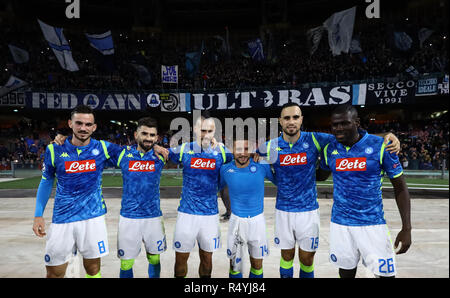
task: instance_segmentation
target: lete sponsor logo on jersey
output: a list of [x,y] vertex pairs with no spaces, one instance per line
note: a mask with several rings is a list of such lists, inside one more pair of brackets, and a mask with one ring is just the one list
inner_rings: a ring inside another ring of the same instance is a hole
[[66,161],[65,163],[65,167],[66,173],[77,173],[92,172],[96,171],[96,165],[95,160],[84,160],[80,161]]
[[364,157],[356,157],[354,158],[341,158],[336,160],[336,171],[366,171],[366,158]]
[[197,158],[192,158],[191,161],[191,165],[190,163],[191,168],[203,169],[208,170],[215,170],[216,166],[216,161],[215,159]]
[[303,165],[307,164],[307,157],[306,153],[297,153],[293,154],[281,154],[280,157],[280,166],[286,166],[299,165]]
[[154,172],[155,170],[155,162],[153,161],[129,161],[129,168],[128,170],[132,172]]

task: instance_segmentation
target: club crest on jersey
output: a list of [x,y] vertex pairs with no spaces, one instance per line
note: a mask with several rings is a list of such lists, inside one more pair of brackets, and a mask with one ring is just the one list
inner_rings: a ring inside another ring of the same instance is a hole
[[95,154],[95,156],[99,154],[101,152],[97,149],[94,149],[91,151],[94,156]]
[[96,165],[95,160],[84,160],[80,161],[66,161],[65,163],[65,167],[66,173],[77,173],[92,172],[96,171]]
[[191,161],[190,167],[192,168],[208,170],[215,170],[216,168],[216,163],[215,159],[197,158],[192,158]]
[[303,145],[302,145],[304,149],[308,149],[309,148],[309,144],[305,142],[304,141]]
[[307,164],[307,157],[306,153],[297,153],[293,154],[284,154],[280,155],[280,166],[288,166],[299,165],[303,165]]
[[154,172],[155,170],[155,162],[153,161],[129,161],[129,166],[128,170],[131,172]]
[[364,157],[358,157],[354,158],[345,158],[337,159],[336,162],[336,171],[366,171],[367,166],[366,165],[366,158]]
[[253,173],[255,173],[257,169],[256,168],[255,166],[251,166],[250,168],[250,172]]
[[365,149],[365,153],[368,154],[372,154],[373,152],[373,148],[372,147],[368,147]]

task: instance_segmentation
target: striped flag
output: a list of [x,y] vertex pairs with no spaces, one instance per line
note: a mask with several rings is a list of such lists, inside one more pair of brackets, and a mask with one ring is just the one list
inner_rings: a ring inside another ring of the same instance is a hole
[[72,52],[70,46],[63,33],[63,29],[51,26],[37,19],[45,38],[52,49],[61,67],[69,71],[77,71],[79,70],[78,66],[74,60],[73,61]]

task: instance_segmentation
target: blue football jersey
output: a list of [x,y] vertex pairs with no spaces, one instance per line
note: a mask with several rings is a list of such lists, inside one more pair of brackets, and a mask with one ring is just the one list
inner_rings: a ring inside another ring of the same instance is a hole
[[122,147],[118,154],[111,155],[111,162],[121,169],[123,181],[123,190],[120,213],[123,217],[132,218],[149,218],[161,216],[162,214],[160,207],[160,182],[162,170],[165,163],[163,157],[157,156],[153,149],[145,153],[141,152],[137,150],[137,145]]
[[218,146],[214,149],[210,147],[204,151],[195,141],[190,143],[185,143],[175,148],[170,148],[169,153],[169,158],[175,163],[180,163],[183,167],[183,182],[181,199],[178,211],[191,214],[204,215],[212,215],[218,213],[217,195],[218,189],[220,168],[225,163],[232,160],[232,154],[228,149],[222,146]]
[[252,158],[248,166],[244,168],[238,168],[234,161],[224,165],[220,170],[220,188],[228,186],[231,208],[232,213],[240,217],[253,217],[264,212],[264,182],[265,178],[275,183],[274,177],[270,165],[264,162],[260,163],[255,163]]
[[386,151],[383,138],[360,131],[361,139],[351,147],[347,147],[336,141],[334,141],[324,147],[324,157],[321,161],[321,167],[332,172],[334,188],[333,195],[333,203],[331,221],[338,224],[353,226],[385,224],[382,200],[382,183],[385,172],[389,178],[395,178],[401,175],[403,171],[397,155]]
[[85,146],[75,146],[70,143],[72,137],[68,137],[63,145],[49,144],[46,149],[43,166],[43,171],[42,175],[44,179],[50,179],[57,178],[56,191],[54,203],[52,223],[65,223],[89,219],[102,215],[106,213],[106,207],[102,193],[102,174],[104,166],[109,158],[109,151],[114,151],[111,143],[104,141],[99,141],[91,138],[90,143]]
[[281,136],[266,143],[264,150],[258,150],[258,153],[265,157],[272,164],[275,174],[277,188],[276,209],[288,212],[297,212],[310,211],[319,208],[317,200],[316,179],[316,164],[324,146],[334,139],[334,136],[328,134],[315,132],[302,132],[296,143],[292,144],[285,141]]

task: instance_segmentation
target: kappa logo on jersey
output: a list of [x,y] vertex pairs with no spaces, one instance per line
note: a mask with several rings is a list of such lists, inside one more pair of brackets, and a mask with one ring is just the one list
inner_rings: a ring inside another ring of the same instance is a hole
[[358,157],[354,158],[345,158],[337,159],[336,162],[336,171],[366,171],[366,158],[364,157]]
[[155,170],[155,162],[153,161],[129,161],[129,168],[128,170],[132,172],[154,172]]
[[216,168],[216,163],[215,159],[197,158],[192,158],[191,161],[191,168],[203,169],[208,170],[215,170]]
[[84,160],[80,161],[66,161],[65,163],[65,167],[66,173],[77,173],[92,172],[96,171],[96,165],[95,160]]
[[307,157],[306,153],[297,153],[293,154],[284,154],[280,155],[280,166],[286,166],[299,165],[303,165],[307,164]]

